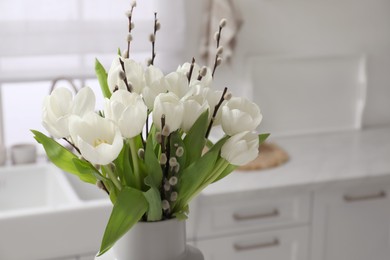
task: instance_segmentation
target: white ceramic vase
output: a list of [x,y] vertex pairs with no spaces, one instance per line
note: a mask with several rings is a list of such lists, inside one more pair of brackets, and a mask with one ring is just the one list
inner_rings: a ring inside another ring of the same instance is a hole
[[105,254],[99,257],[96,257],[95,260],[204,260],[203,254],[198,249],[186,244],[186,230],[185,221],[179,221],[175,219],[156,222],[139,222],[114,245],[112,249]]

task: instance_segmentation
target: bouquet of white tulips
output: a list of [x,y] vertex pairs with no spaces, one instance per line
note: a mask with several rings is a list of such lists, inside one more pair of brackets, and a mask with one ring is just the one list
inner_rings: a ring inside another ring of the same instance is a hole
[[[36,140],[43,145],[49,159],[58,167],[65,171],[78,176],[82,181],[96,185],[107,193],[113,204],[113,209],[102,242],[100,254],[105,252],[138,221],[158,221],[172,218],[183,219],[187,218],[189,202],[207,186],[225,177],[238,166],[246,164],[257,157],[259,144],[269,135],[258,135],[255,131],[262,119],[259,107],[245,98],[234,97],[226,90],[216,90],[212,88],[212,81],[216,67],[221,63],[222,48],[219,44],[221,31],[227,21],[221,21],[216,37],[218,47],[213,69],[198,66],[194,60],[181,66],[175,71],[166,75],[154,65],[156,32],[161,28],[156,17],[154,24],[154,31],[150,38],[152,45],[152,57],[145,66],[129,58],[131,31],[134,27],[131,21],[132,11],[135,5],[130,10],[127,14],[129,21],[129,34],[127,38],[127,51],[114,58],[108,74],[96,59],[96,71],[105,101],[104,108],[98,111],[95,108],[95,96],[92,90],[87,87],[81,89],[74,97],[70,91],[64,88],[58,88],[45,98],[43,108],[43,124],[51,137],[37,131],[33,131]],[[213,126],[222,126],[225,136],[213,144],[208,138]],[[54,139],[63,139],[72,146],[72,150],[67,149]]]

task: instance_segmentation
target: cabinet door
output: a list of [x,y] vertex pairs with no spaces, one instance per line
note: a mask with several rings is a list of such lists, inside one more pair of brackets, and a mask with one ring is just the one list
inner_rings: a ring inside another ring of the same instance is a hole
[[383,184],[375,185],[369,185],[365,184],[362,186],[358,186],[324,192],[316,196],[314,204],[313,229],[313,260],[386,260],[390,259],[390,189]]
[[223,237],[212,239],[204,239],[196,243],[197,247],[202,251],[205,257],[205,260],[235,260],[239,259],[246,260],[273,259],[272,260],[307,260],[308,244],[308,227],[298,227],[300,228],[295,228],[269,231],[250,234]]

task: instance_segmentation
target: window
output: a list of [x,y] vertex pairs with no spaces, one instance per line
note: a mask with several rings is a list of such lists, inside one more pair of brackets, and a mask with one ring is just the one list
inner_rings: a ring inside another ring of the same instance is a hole
[[[76,79],[76,85],[80,87],[84,83],[99,92],[98,82],[94,79],[94,58],[98,57],[107,69],[116,53],[118,47],[126,46],[127,19],[124,14],[130,7],[130,0],[34,0],[0,0],[0,88],[2,101],[3,119],[0,126],[3,130],[4,142],[7,147],[17,143],[34,142],[29,129],[43,130],[41,123],[41,109],[44,96],[48,94],[53,78],[64,76]],[[133,19],[136,25],[133,33],[136,40],[132,46],[132,52],[140,62],[150,55],[148,36],[153,30],[153,0],[139,0],[135,9]],[[97,105],[101,106],[103,100],[99,100]],[[60,82],[58,86],[67,84]]]

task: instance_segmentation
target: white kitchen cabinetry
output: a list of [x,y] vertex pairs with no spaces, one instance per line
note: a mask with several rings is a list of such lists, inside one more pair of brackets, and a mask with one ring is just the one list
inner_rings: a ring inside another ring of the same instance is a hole
[[248,260],[263,259],[282,260],[297,259],[304,260],[308,259],[310,211],[310,204],[311,198],[310,193],[299,190],[294,192],[288,192],[284,188],[265,192],[259,191],[211,197],[201,196],[198,201],[198,220],[196,232],[196,246],[205,254],[205,260],[230,260],[243,259]]
[[260,232],[242,235],[228,236],[220,238],[202,240],[197,243],[197,247],[202,251],[205,257],[205,260],[235,260],[239,259],[248,260],[269,259],[276,260],[293,260],[297,259],[302,260],[306,260],[308,251],[308,226],[295,228],[285,229]]
[[313,260],[386,260],[390,259],[390,178],[384,179],[380,180],[375,180],[375,184],[367,180],[354,184],[348,184],[327,189],[322,192],[318,190],[315,194],[313,222],[312,228],[313,230]]

